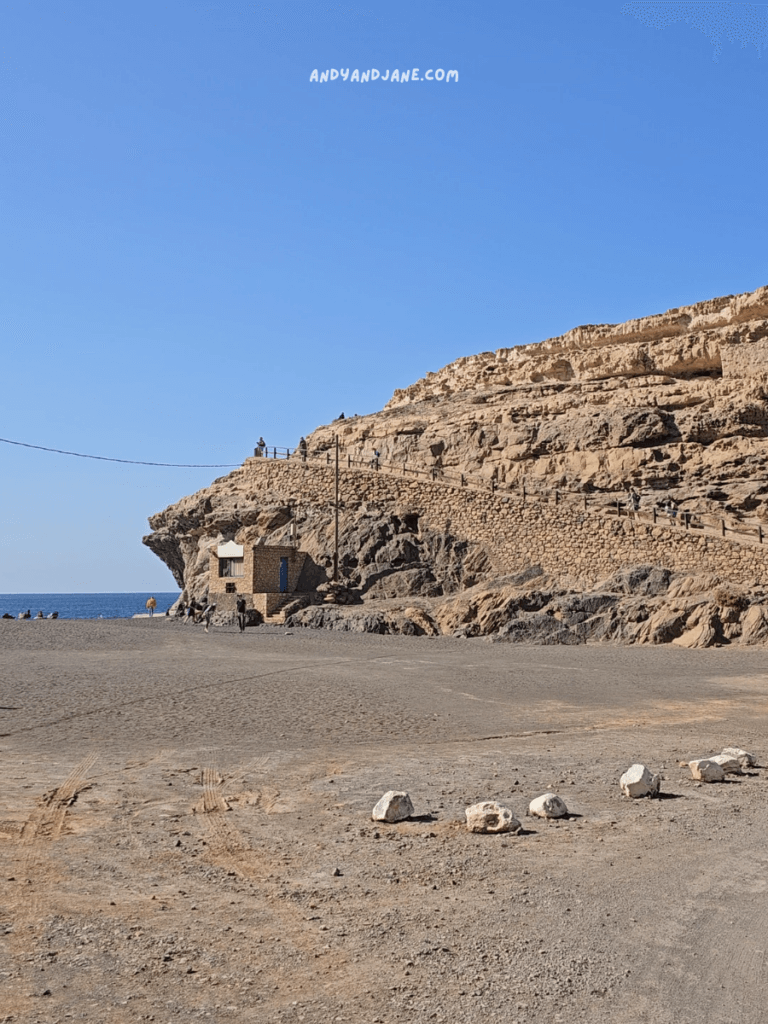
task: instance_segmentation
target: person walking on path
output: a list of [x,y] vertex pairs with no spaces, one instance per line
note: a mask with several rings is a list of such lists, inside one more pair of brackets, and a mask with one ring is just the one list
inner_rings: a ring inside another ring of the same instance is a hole
[[236,602],[237,616],[240,632],[243,633],[246,625],[246,601],[241,595]]
[[298,448],[302,461],[306,462],[307,458],[307,454],[308,448],[307,443],[304,437],[302,436],[299,442]]
[[205,623],[205,632],[208,633],[212,618],[216,608],[216,604],[215,602],[208,605],[204,610],[201,618]]
[[157,602],[154,596],[151,596],[146,602],[145,606],[148,611],[150,617],[153,617],[154,612],[157,606]]

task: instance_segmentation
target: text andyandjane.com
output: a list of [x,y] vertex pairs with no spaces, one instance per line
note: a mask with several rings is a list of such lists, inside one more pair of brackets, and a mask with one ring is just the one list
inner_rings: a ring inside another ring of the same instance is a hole
[[419,67],[400,72],[397,68],[392,73],[388,70],[383,74],[376,69],[367,70],[362,72],[355,68],[350,77],[350,69],[331,69],[320,72],[316,68],[310,75],[310,82],[321,82],[333,81],[340,78],[341,80],[361,83],[376,80],[397,82],[438,81],[459,81],[459,74],[457,70],[429,69],[423,76],[419,77]]

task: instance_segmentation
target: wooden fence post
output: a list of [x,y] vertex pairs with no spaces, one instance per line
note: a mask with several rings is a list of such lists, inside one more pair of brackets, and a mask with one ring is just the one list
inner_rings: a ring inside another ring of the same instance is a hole
[[726,528],[724,519],[721,519],[721,536],[725,537]]

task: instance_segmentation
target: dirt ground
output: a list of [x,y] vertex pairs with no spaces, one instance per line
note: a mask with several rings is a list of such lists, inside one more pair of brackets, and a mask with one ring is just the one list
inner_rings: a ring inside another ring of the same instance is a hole
[[[0,1022],[334,1022],[563,1022],[756,1024],[765,1020],[768,862],[766,843],[768,769],[758,768],[722,784],[698,785],[678,762],[740,745],[768,764],[766,653],[760,649],[683,650],[666,647],[524,647],[469,640],[351,635],[269,627],[210,631],[161,619],[127,621],[10,621],[0,623]],[[464,807],[480,799],[499,799],[524,822],[521,835],[469,835],[462,824]],[[617,779],[636,760],[663,774],[663,799],[622,800]],[[398,826],[371,822],[372,805],[388,789],[408,789],[417,815]],[[529,800],[550,788],[561,793],[573,815],[559,823],[523,817]]]

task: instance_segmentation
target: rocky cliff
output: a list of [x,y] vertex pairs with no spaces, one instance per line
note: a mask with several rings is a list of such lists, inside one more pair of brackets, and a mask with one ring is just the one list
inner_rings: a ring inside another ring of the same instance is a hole
[[382,412],[319,428],[310,439],[315,448],[329,447],[338,431],[345,450],[363,457],[379,449],[383,461],[430,466],[510,483],[578,490],[616,491],[631,483],[648,491],[673,491],[684,507],[738,510],[741,514],[759,514],[766,496],[766,426],[768,422],[768,290],[768,286],[753,293],[716,299],[618,325],[582,326],[563,336],[535,344],[462,358],[397,393]]
[[[744,556],[720,537],[678,538],[640,522],[606,523],[605,519],[568,519],[547,504],[555,493],[607,512],[631,485],[640,495],[641,514],[672,496],[686,525],[718,517],[761,538],[768,492],[768,287],[749,294],[719,298],[618,325],[583,326],[545,342],[462,358],[402,390],[379,413],[334,422],[308,435],[308,467],[322,465],[339,437],[343,470],[349,481],[342,490],[340,562],[349,598],[362,605],[358,609],[324,605],[292,610],[295,623],[384,631],[443,632],[576,643],[592,638],[700,644],[761,639],[765,625],[761,584],[766,563],[761,548]],[[268,460],[250,459],[240,469],[149,519],[153,532],[144,542],[168,564],[187,596],[205,597],[210,546],[232,536],[240,543],[285,543],[293,526],[310,558],[302,589],[313,592],[328,578],[333,544],[333,491],[315,474],[303,475],[295,455],[281,472],[266,469]],[[502,559],[495,540],[527,515],[530,544],[506,545]],[[513,505],[523,493],[543,496],[540,512]],[[478,496],[471,507],[450,487],[463,485]],[[375,486],[368,465],[376,449],[380,453]],[[593,550],[588,539],[602,531],[606,537]],[[535,541],[540,522],[554,530]],[[697,578],[698,550],[707,573]],[[421,480],[419,486],[398,483],[404,477]],[[491,514],[496,536],[485,524]]]

